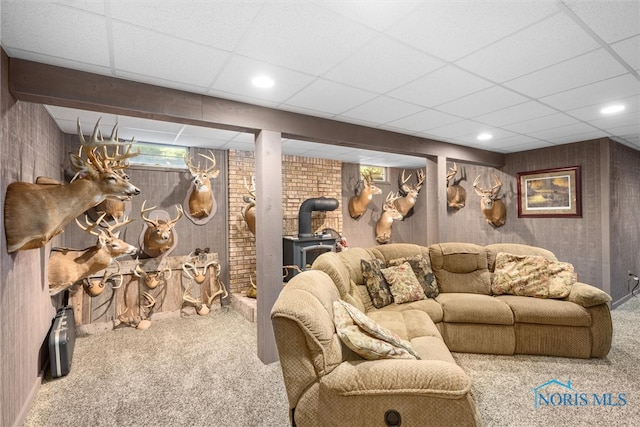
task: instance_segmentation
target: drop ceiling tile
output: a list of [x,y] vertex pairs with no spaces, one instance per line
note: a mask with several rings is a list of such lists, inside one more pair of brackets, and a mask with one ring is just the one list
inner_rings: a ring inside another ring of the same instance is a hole
[[620,75],[627,72],[626,68],[604,49],[598,49],[593,51],[510,81],[503,84],[507,87],[531,97],[538,98]]
[[594,40],[564,14],[557,14],[460,60],[456,64],[465,69],[473,70],[477,74],[498,82],[504,82],[546,67],[598,48],[598,43]]
[[571,110],[590,105],[603,104],[631,96],[636,95],[640,93],[640,82],[633,76],[628,74],[613,78],[545,97],[540,99],[542,102],[560,110]]
[[607,43],[611,43],[640,33],[640,3],[637,1],[595,1],[573,0],[565,0],[564,2],[577,17],[594,31],[600,37]]
[[529,141],[523,144],[515,144],[512,146],[505,147],[503,148],[509,152],[519,152],[533,150],[550,147],[555,145],[546,141],[536,140],[532,140],[534,141]]
[[[558,143],[559,141],[570,142],[565,139],[568,137],[572,137],[583,134],[596,135],[604,136],[604,133],[585,123],[575,123],[569,125],[545,129],[535,132],[530,132],[528,135],[532,137],[551,142],[555,142]],[[585,139],[575,139],[576,142]]]
[[[500,138],[495,138],[488,142],[484,148],[487,149],[493,148],[504,149],[515,146],[520,146],[529,143],[536,144],[540,142],[539,140],[528,136],[522,135],[513,135]],[[477,143],[482,144],[482,141]]]
[[395,129],[396,131],[406,133],[407,129],[409,131],[421,132],[430,129],[461,121],[459,117],[454,116],[431,109],[427,109],[411,115],[410,115],[388,123],[382,127],[388,129]]
[[[9,51],[14,45],[21,51],[29,52],[33,55],[45,55],[68,61],[76,61],[95,66],[106,67],[110,66],[109,57],[109,49],[107,41],[107,29],[104,17],[77,9],[69,8],[62,5],[39,2],[35,7],[29,2],[16,2],[2,1],[1,32],[2,46]],[[73,22],[73,31],[61,31],[60,22]]]
[[438,68],[442,67],[444,63],[413,48],[384,36],[380,36],[359,50],[325,74],[324,78],[374,92],[383,93],[403,85]]
[[474,120],[494,126],[499,127],[529,120],[539,117],[546,116],[556,113],[556,110],[555,110],[535,101],[530,101],[515,105],[486,114],[475,117]]
[[249,1],[230,2],[224,1],[209,2],[197,1],[182,1],[178,4],[174,2],[158,1],[116,1],[110,3],[110,15],[113,19],[149,29],[168,35],[224,50],[229,52],[234,49],[243,35],[250,26],[261,7],[261,2]]
[[187,137],[197,137],[229,141],[235,138],[239,133],[239,132],[213,128],[187,125],[184,125],[179,133],[180,137],[178,138]]
[[381,124],[390,122],[415,113],[423,109],[421,107],[391,98],[381,96],[358,106],[342,114],[341,117],[353,118]]
[[[267,100],[280,103],[287,99],[314,81],[315,77],[276,66],[234,54],[215,78],[215,81],[211,87],[212,91],[217,91],[243,95],[248,97]],[[250,82],[257,75],[265,75],[273,79],[275,83],[272,88],[257,88]],[[210,75],[212,80],[215,75]]]
[[555,113],[551,115],[544,116],[510,125],[503,126],[506,129],[517,133],[530,134],[535,132],[578,123],[578,120],[563,113]]
[[[210,138],[201,136],[187,135],[181,135],[177,137],[172,144],[177,145],[189,147],[193,147],[206,148],[214,150],[216,149],[220,149],[230,142],[229,140],[214,138]],[[199,159],[202,161],[202,158]]]
[[489,87],[492,83],[453,66],[446,66],[388,93],[387,95],[426,107],[433,107]]
[[341,84],[322,79],[318,79],[285,101],[284,104],[289,106],[305,108],[311,111],[317,111],[334,114],[339,114],[349,110],[371,99],[375,96],[373,93]]
[[417,7],[418,2],[396,2],[373,0],[367,0],[354,2],[350,1],[343,2],[332,0],[316,0],[316,2],[322,6],[360,23],[380,31],[387,28],[399,19],[409,14]]
[[456,138],[463,135],[476,134],[486,128],[486,125],[473,121],[466,120],[431,129],[426,132],[422,132],[425,134],[430,135],[436,139],[441,138],[448,138],[446,139]]
[[[568,114],[583,121],[588,121],[597,120],[604,117],[600,111],[605,105],[594,105],[589,105],[589,106],[567,111]],[[633,97],[619,98],[610,104],[621,104],[625,106],[624,114],[629,114],[633,113],[637,114],[640,109],[640,96],[631,96]]]
[[314,75],[321,75],[352,53],[373,37],[374,31],[313,3],[303,2],[275,2],[266,2],[260,12],[255,18],[235,52],[267,62],[278,64],[284,67]]
[[431,1],[425,3],[422,8],[415,10],[405,18],[400,20],[387,31],[388,34],[410,45],[448,61],[454,61],[496,41],[556,11],[556,6],[550,2],[461,2]]
[[[460,142],[467,143],[471,143],[476,145],[481,146],[485,149],[492,146],[495,142],[503,139],[518,136],[511,132],[503,129],[499,129],[487,127],[482,127],[475,130],[474,128],[474,132],[464,135],[457,136],[455,139]],[[486,141],[479,141],[477,137],[479,133],[485,133],[483,132],[489,133],[494,137],[490,140]]]
[[620,42],[616,43],[611,46],[616,53],[630,66],[636,70],[640,70],[640,36],[635,36]]
[[[177,82],[189,82],[192,86],[207,87],[218,72],[228,57],[228,53],[220,50],[166,36],[152,31],[139,28],[126,24],[114,22],[113,26],[114,64],[118,71],[134,73]],[[194,63],[192,58],[198,58],[198,62]]]
[[512,91],[499,86],[494,86],[472,94],[438,106],[437,110],[447,113],[464,117],[472,118],[482,114],[489,113],[512,105],[521,104],[528,99]]

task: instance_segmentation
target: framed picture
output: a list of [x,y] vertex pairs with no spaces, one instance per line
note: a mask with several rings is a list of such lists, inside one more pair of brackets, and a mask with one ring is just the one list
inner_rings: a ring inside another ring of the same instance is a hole
[[518,193],[518,217],[582,217],[581,200],[581,182],[580,165],[570,167],[517,173]]
[[385,167],[366,165],[360,165],[359,167],[361,175],[363,172],[367,173],[371,172],[374,181],[379,182],[387,182],[387,168]]

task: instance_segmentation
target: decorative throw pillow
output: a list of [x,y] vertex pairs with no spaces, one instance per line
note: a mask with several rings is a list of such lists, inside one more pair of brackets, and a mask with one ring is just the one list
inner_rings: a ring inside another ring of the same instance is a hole
[[375,308],[381,308],[392,303],[394,299],[388,284],[381,272],[381,269],[385,268],[384,262],[378,259],[369,259],[371,260],[361,259],[361,266],[364,282],[370,297]]
[[492,294],[507,294],[545,298],[565,298],[570,292],[571,286],[575,283],[576,277],[571,264],[555,261],[551,261],[542,256],[523,256],[499,252],[496,256],[495,269],[492,284]]
[[439,289],[429,261],[423,255],[417,255],[413,257],[401,258],[388,261],[388,266],[395,266],[400,265],[405,262],[409,263],[418,281],[423,289],[424,293],[427,298],[436,298],[439,294]]
[[337,334],[346,346],[365,359],[372,360],[389,358],[412,359],[419,359],[418,355],[408,341],[402,339],[396,334],[378,324],[351,305],[340,299],[333,302],[334,321]]
[[389,267],[381,270],[383,275],[389,284],[395,302],[398,304],[425,299],[425,294],[408,262],[405,262],[398,266]]

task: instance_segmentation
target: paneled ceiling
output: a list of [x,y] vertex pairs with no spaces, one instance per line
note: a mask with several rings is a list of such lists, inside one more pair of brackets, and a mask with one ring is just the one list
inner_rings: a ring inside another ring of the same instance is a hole
[[[286,1],[282,0],[192,1],[148,1],[90,0],[24,1],[1,0],[1,44],[9,56],[273,108],[503,153],[520,151],[608,136],[640,151],[640,4],[637,0],[491,1]],[[253,149],[253,135],[105,114],[104,127],[120,122],[120,136],[145,141],[215,148]],[[417,159],[287,139],[283,147],[284,153],[364,163],[409,166]],[[63,131],[75,134],[77,117],[90,128],[100,114],[48,105],[47,109]],[[268,76],[275,84],[269,88],[258,88],[250,82],[258,75]],[[602,114],[601,108],[621,104],[625,109],[617,114]],[[482,133],[491,135],[492,139],[478,140]]]

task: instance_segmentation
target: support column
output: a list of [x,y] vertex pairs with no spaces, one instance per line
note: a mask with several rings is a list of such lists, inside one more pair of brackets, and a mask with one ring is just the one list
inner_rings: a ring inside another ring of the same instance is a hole
[[437,187],[438,225],[438,231],[437,242],[447,242],[447,201],[446,184],[447,162],[447,157],[443,156],[437,156],[437,178],[436,183]]
[[281,133],[262,130],[256,138],[255,162],[256,170],[256,256],[257,278],[259,287],[257,301],[257,348],[258,356],[263,363],[268,364],[278,360],[278,356],[273,329],[270,317],[270,312],[283,286],[282,275],[282,218],[282,152]]

